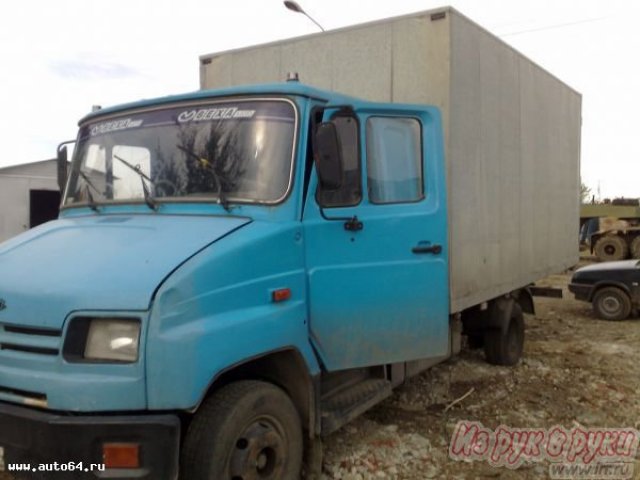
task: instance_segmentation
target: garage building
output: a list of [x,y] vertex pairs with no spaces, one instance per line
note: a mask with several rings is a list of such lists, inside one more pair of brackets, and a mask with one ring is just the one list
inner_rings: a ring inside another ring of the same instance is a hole
[[57,182],[57,163],[55,159],[36,162],[0,168],[0,242],[47,221],[57,218],[60,204],[60,193]]

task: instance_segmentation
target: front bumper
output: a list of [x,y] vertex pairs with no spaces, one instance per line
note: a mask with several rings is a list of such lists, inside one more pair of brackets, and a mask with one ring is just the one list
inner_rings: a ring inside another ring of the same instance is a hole
[[[66,415],[46,412],[0,402],[0,445],[4,452],[4,470],[9,471],[13,468],[13,474],[23,476],[17,478],[50,479],[128,479],[175,480],[178,475],[180,424],[178,417],[174,415],[122,415],[114,416]],[[103,464],[102,443],[139,443],[140,468],[96,470],[87,472],[77,470],[64,472],[52,471],[50,466],[56,461],[57,465],[83,462],[83,467],[88,467],[92,464]],[[23,467],[28,464],[37,470],[25,475]],[[37,471],[42,463],[50,471]],[[23,472],[15,471],[15,464],[20,464]]]
[[575,295],[576,300],[580,300],[589,302],[590,300],[593,287],[592,285],[584,284],[570,283],[568,286],[569,291]]

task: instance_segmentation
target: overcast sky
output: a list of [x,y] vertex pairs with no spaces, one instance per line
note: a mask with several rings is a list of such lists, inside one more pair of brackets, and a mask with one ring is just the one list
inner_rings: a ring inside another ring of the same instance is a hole
[[[0,137],[3,141],[0,167],[51,158],[58,142],[75,137],[77,122],[94,104],[107,105],[198,89],[199,55],[316,32],[318,28],[304,16],[287,11],[280,0],[153,0],[22,0],[2,3],[0,10],[0,97]],[[363,22],[435,8],[449,4],[506,41],[583,94],[582,181],[602,196],[640,197],[640,147],[637,118],[640,107],[640,27],[640,2],[633,0],[450,0],[368,0],[299,0],[300,5],[328,30]]]

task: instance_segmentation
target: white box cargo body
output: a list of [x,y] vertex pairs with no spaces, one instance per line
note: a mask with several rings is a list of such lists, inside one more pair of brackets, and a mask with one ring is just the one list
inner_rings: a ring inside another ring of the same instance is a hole
[[298,72],[303,83],[374,101],[436,105],[442,110],[445,135],[449,210],[451,311],[457,312],[526,285],[577,263],[578,256],[581,95],[576,92],[499,39],[450,7],[318,34],[201,57],[201,85],[203,89],[284,81],[288,72]]

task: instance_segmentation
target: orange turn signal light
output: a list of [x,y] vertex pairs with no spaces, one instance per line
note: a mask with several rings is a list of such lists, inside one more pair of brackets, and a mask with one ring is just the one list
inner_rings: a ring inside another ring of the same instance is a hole
[[140,445],[135,443],[105,443],[103,446],[103,462],[106,468],[140,468]]
[[289,288],[281,288],[283,289],[279,289],[272,291],[272,301],[278,303],[276,302],[280,302],[288,300],[291,298],[291,289]]

